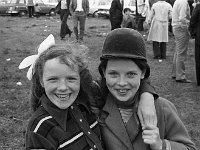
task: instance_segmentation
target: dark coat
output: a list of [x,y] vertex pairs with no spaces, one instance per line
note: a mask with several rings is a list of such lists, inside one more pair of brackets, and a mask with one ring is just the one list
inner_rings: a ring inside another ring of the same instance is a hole
[[200,3],[198,3],[195,8],[192,14],[190,21],[189,30],[191,34],[191,36],[195,38],[196,41],[195,42],[200,44]]
[[[99,122],[100,122],[101,129],[102,139],[105,145],[105,149],[110,150],[151,150],[150,146],[144,143],[142,137],[142,129],[139,120],[137,116],[137,109],[133,108],[133,114],[125,126],[118,108],[114,102],[112,96],[108,96],[108,98],[105,105]],[[172,150],[196,150],[193,142],[191,141],[186,129],[182,122],[178,116],[175,106],[169,101],[160,97],[159,99],[155,100],[155,103],[158,121],[158,126],[160,134],[160,139],[166,139],[170,142]]]
[[192,37],[195,38],[195,59],[196,75],[197,85],[200,86],[200,3],[198,3],[193,11],[190,21],[189,30],[190,32]]
[[[65,150],[88,150],[92,147],[98,147],[94,145],[101,145],[99,138],[100,138],[100,133],[97,121],[95,116],[90,112],[88,104],[86,99],[77,99],[72,106],[66,110],[62,110],[57,108],[46,96],[42,96],[41,101],[41,105],[33,114],[29,122],[26,135],[26,150],[35,149],[58,150],[56,149]],[[89,139],[96,137],[93,133],[99,136],[97,143]],[[92,128],[88,130],[87,124]],[[92,137],[88,138],[87,134],[88,134]],[[79,112],[78,110],[74,108],[78,108]],[[82,129],[79,128],[82,126]],[[82,118],[81,115],[79,115],[82,114]]]
[[[88,14],[89,12],[89,1],[87,0],[82,0],[82,7],[85,13]],[[77,7],[77,0],[71,0],[70,7],[70,11],[71,13],[75,11]]]
[[114,28],[119,28],[121,27],[121,23],[123,18],[123,12],[122,14],[123,10],[123,4],[120,3],[120,0],[113,0],[111,4],[110,10],[109,11],[111,24],[112,28],[111,26],[112,29],[110,30],[116,29]]

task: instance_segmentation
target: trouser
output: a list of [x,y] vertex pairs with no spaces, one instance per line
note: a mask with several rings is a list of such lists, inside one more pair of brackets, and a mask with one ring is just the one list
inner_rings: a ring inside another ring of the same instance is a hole
[[[84,33],[85,27],[86,15],[87,14],[82,11],[75,11],[72,15],[74,29],[74,33],[76,37],[77,40],[83,40]],[[79,35],[78,28],[78,23],[79,22],[80,29],[80,33]]]
[[195,60],[196,74],[197,85],[200,85],[200,44],[196,42],[196,39],[195,41]]
[[34,12],[34,6],[28,6],[28,11],[30,19],[32,16],[33,18]]
[[153,46],[154,58],[157,59],[161,58],[162,59],[166,59],[166,42],[159,42],[153,41]]
[[111,18],[110,17],[111,26],[111,30],[113,30],[117,28],[121,28],[121,25],[123,17],[121,16],[118,17],[120,18],[113,18],[115,19]]
[[176,80],[184,79],[186,78],[185,71],[185,63],[187,55],[188,46],[189,40],[189,33],[187,27],[173,27],[173,31],[175,39],[176,45],[176,47],[173,59],[172,73],[172,77],[176,77]]
[[60,14],[60,18],[62,22],[61,23],[60,33],[60,37],[63,38],[67,35],[65,34],[71,34],[71,30],[69,28],[67,24],[67,20],[70,13],[68,9],[61,9]]

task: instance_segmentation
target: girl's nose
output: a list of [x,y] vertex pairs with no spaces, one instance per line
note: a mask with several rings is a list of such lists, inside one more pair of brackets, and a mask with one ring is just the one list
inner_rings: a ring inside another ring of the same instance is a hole
[[68,89],[67,82],[63,80],[59,82],[58,89],[61,90],[67,90]]
[[120,86],[125,86],[127,83],[126,78],[124,76],[120,76],[118,83]]

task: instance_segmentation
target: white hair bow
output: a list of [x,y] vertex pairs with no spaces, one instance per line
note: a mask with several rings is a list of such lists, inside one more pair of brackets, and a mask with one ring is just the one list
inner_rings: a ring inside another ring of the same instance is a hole
[[27,77],[30,81],[32,78],[33,72],[33,68],[37,59],[39,58],[40,54],[48,49],[54,45],[55,45],[55,40],[53,35],[51,33],[39,46],[38,50],[38,54],[36,55],[32,55],[25,58],[24,59],[20,64],[19,67],[19,69],[23,69],[29,67],[27,74]]

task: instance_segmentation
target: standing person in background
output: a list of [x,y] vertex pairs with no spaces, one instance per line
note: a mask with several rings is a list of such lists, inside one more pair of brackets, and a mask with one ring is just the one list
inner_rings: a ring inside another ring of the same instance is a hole
[[34,8],[35,14],[35,15],[38,19],[40,17],[40,13],[41,9],[39,5],[37,4],[39,3],[36,3]]
[[129,28],[136,29],[137,28],[134,16],[131,15],[130,12],[131,14],[131,9],[129,8],[124,8],[123,21],[122,19],[121,27],[124,28]]
[[69,28],[67,24],[67,20],[69,15],[71,15],[69,9],[70,1],[72,0],[61,0],[61,6],[60,15],[61,23],[60,36],[62,41],[65,37],[67,33],[68,35],[69,33],[69,37],[71,37],[71,34],[72,32]]
[[124,0],[113,0],[111,4],[110,11],[109,9],[110,18],[111,26],[111,30],[113,30],[117,28],[121,28],[121,24],[123,19],[123,14]]
[[34,14],[34,5],[33,0],[27,0],[27,4],[26,4],[28,8],[29,19],[30,18],[32,18]]
[[189,33],[188,29],[190,18],[190,8],[187,0],[176,0],[174,3],[172,13],[172,22],[173,32],[175,39],[176,47],[173,59],[172,74],[172,79],[174,79],[177,81],[175,82],[184,83],[191,83],[192,81],[187,79],[185,71],[185,62],[187,57],[188,45],[190,36]]
[[[89,1],[87,0],[71,0],[70,7],[70,11],[72,14],[73,23],[74,29],[74,33],[76,37],[76,41],[79,42],[83,42],[83,39],[85,27],[85,23],[87,15],[89,12]],[[78,28],[78,24],[79,23],[80,29],[80,33],[79,35]]]
[[148,23],[151,24],[148,36],[148,41],[153,41],[153,47],[154,59],[166,59],[166,44],[168,41],[168,26],[169,18],[171,18],[172,10],[172,6],[164,0],[160,0],[152,5],[150,17],[150,20],[148,20]]
[[196,70],[196,74],[197,86],[200,86],[200,3],[198,2],[197,2],[194,8],[190,21],[190,27],[189,25],[190,33],[192,38],[195,38],[195,56]]

